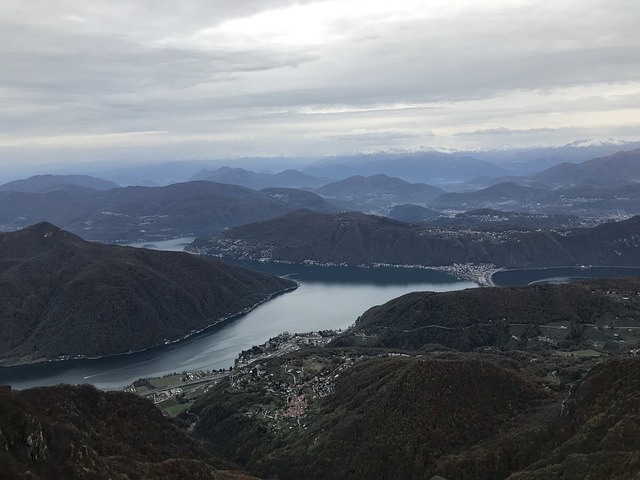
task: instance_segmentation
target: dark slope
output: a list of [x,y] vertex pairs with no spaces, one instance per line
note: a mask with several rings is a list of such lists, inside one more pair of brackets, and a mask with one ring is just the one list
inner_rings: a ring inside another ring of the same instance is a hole
[[11,228],[22,227],[35,223],[46,221],[59,225],[68,225],[85,218],[91,210],[88,200],[93,195],[76,195],[66,190],[59,190],[43,193],[29,193],[13,191],[0,191],[0,226],[6,226]]
[[[445,458],[463,451],[485,438],[496,436],[508,422],[523,412],[533,410],[546,395],[541,384],[514,370],[499,366],[488,359],[475,357],[443,359],[387,358],[360,361],[336,377],[334,392],[321,400],[311,402],[318,409],[300,419],[300,426],[285,427],[281,430],[268,428],[259,415],[253,416],[243,413],[266,401],[263,397],[270,394],[259,388],[250,389],[234,388],[227,381],[218,386],[193,409],[201,418],[196,428],[196,434],[208,440],[227,457],[240,460],[251,472],[283,479],[333,479],[430,478],[438,472],[438,465]],[[475,478],[499,478],[495,473],[505,465],[484,465],[484,470],[475,470]]]
[[294,210],[303,209],[307,208],[315,211],[326,212],[340,210],[333,203],[314,193],[307,191],[293,188],[271,187],[260,190],[260,192],[279,202]]
[[600,188],[613,188],[628,184],[636,184],[640,182],[640,149],[621,151],[610,155],[589,160],[578,164],[570,163],[565,163],[555,166],[536,174],[531,177],[534,181],[546,184],[553,187],[574,185],[575,186],[590,186]]
[[[159,240],[190,235],[202,235],[217,232],[229,227],[276,217],[299,208],[314,208],[319,203],[327,203],[315,195],[304,192],[284,198],[238,186],[199,181],[175,184],[163,187],[130,187],[99,191],[78,187],[44,193],[0,192],[0,228],[9,229],[21,228],[42,221],[48,221],[71,231],[87,239],[105,241]],[[291,200],[295,195],[296,201],[292,205]]]
[[117,392],[101,392],[89,386],[59,386],[20,391],[0,390],[0,477],[8,479],[24,478],[35,479],[137,479],[141,478],[168,479],[186,478],[195,479],[223,478],[228,479],[253,478],[211,453],[208,447],[189,436],[148,402],[133,395]]
[[34,361],[66,356],[98,356],[129,352],[161,344],[166,340],[175,340],[261,302],[273,294],[295,286],[291,281],[253,272],[183,253],[154,251],[89,243],[50,224],[42,223],[17,232],[0,234],[0,361],[5,364]]
[[428,227],[421,227],[386,218],[354,212],[343,212],[335,214],[325,214],[308,211],[298,211],[275,219],[230,229],[217,236],[197,239],[190,248],[194,251],[217,256],[247,259],[267,259],[280,261],[301,262],[308,260],[324,263],[344,263],[354,265],[381,263],[434,266],[458,263],[492,263],[499,266],[542,266],[588,264],[617,265],[640,265],[640,216],[625,221],[605,224],[595,229],[585,229],[563,234],[547,231],[505,228],[484,229]]
[[[505,347],[511,339],[510,325],[517,324],[537,326],[551,324],[565,324],[568,341],[575,345],[584,340],[584,325],[604,327],[615,323],[616,319],[630,326],[637,326],[634,319],[640,315],[640,278],[628,278],[624,279],[590,281],[563,285],[538,285],[483,289],[473,289],[456,292],[435,293],[431,292],[416,292],[404,295],[379,306],[372,307],[358,319],[353,329],[334,341],[335,345],[351,345],[357,343],[358,334],[370,336],[369,344],[375,346],[419,350],[430,344],[438,344],[461,350],[469,350],[480,347]],[[538,330],[535,336],[543,333]]]
[[559,417],[554,426],[553,450],[523,471],[508,478],[515,480],[578,479],[607,480],[640,479],[640,358],[612,360],[593,369],[583,381],[573,388],[573,392],[561,407]]
[[440,212],[423,207],[419,205],[411,204],[401,204],[393,207],[388,214],[389,217],[395,220],[412,223],[416,223],[425,222],[437,218],[442,214]]
[[17,180],[1,185],[0,186],[0,191],[16,191],[30,193],[36,193],[68,188],[70,186],[75,186],[95,190],[107,190],[120,187],[116,183],[98,178],[85,175],[56,175],[48,174],[34,176],[27,179]]
[[84,220],[69,226],[72,230],[89,239],[114,240],[130,238],[148,238],[152,235],[162,234],[168,237],[187,234],[198,234],[204,232],[219,231],[227,227],[274,217],[292,210],[286,205],[266,195],[243,187],[207,182],[190,182],[170,185],[165,187],[130,187],[112,190],[93,198],[94,205],[89,224]]

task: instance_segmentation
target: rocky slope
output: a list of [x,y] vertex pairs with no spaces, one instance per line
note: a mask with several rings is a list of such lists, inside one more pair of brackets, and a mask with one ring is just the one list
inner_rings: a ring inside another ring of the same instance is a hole
[[253,478],[213,453],[209,447],[186,434],[177,424],[165,417],[150,403],[131,394],[115,392],[100,392],[89,386],[57,386],[15,392],[7,388],[0,388],[0,477],[8,479],[25,478],[39,480],[59,478],[72,479],[137,479],[141,478],[168,479],[186,478],[197,479],[245,479]]

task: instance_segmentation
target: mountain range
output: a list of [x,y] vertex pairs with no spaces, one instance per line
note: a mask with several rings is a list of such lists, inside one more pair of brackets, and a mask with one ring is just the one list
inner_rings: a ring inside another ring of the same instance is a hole
[[325,264],[370,265],[378,263],[404,265],[443,266],[464,263],[485,263],[505,267],[569,265],[640,265],[640,215],[625,221],[605,223],[596,227],[560,232],[521,228],[472,228],[467,227],[421,226],[357,212],[345,212],[330,214],[301,210],[275,219],[228,229],[220,234],[196,239],[188,249],[203,254],[237,259],[281,261],[299,263],[310,261]]
[[184,253],[155,251],[88,242],[48,223],[40,223],[26,229],[0,235],[0,363],[6,365],[82,356],[93,357],[120,354],[145,349],[180,339],[253,307],[276,294],[296,287],[295,282],[251,271]]
[[292,191],[282,192],[273,191],[259,192],[239,186],[202,181],[168,185],[164,187],[126,187],[101,191],[82,188],[53,190],[42,193],[30,193],[14,191],[0,191],[0,225],[5,230],[17,229],[43,221],[54,223],[87,239],[115,242],[120,241],[155,240],[210,233],[232,226],[275,217],[299,208],[317,208],[323,210],[331,210],[329,203],[313,193]]

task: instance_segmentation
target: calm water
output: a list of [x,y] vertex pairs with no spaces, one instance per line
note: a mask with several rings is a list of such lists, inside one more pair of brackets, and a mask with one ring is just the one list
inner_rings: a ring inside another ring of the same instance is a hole
[[640,276],[640,267],[615,267],[599,266],[597,267],[559,267],[528,269],[518,269],[499,271],[492,276],[493,282],[499,286],[510,286],[525,285],[537,283],[567,283],[582,280],[589,278],[606,278],[636,276]]
[[187,370],[228,368],[240,351],[265,342],[283,331],[302,332],[324,329],[343,329],[348,327],[368,308],[409,292],[422,290],[445,291],[476,287],[474,283],[456,279],[443,273],[417,269],[379,268],[371,269],[355,268],[252,264],[252,266],[297,280],[301,284],[297,290],[277,297],[246,314],[179,343],[155,348],[139,353],[93,360],[74,360],[19,367],[0,368],[0,383],[8,383],[18,388],[65,383],[91,383],[102,389],[116,389],[132,383],[136,378],[162,375]]

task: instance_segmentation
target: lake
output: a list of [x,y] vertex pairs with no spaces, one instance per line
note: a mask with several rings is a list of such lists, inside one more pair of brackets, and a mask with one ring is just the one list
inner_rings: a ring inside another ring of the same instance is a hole
[[[62,383],[90,383],[101,389],[119,389],[142,377],[150,377],[188,370],[229,368],[241,351],[262,343],[284,331],[293,333],[329,329],[346,329],[368,308],[412,291],[446,291],[477,287],[475,283],[457,279],[441,272],[427,270],[385,267],[375,268],[335,267],[250,263],[244,265],[297,280],[300,285],[297,290],[276,297],[246,314],[213,327],[195,336],[175,344],[161,346],[142,352],[91,360],[72,360],[24,366],[0,368],[0,384],[9,384],[18,389]],[[182,239],[176,239],[173,246],[168,248],[166,242],[153,242],[157,248],[181,249]]]
[[574,267],[557,267],[503,270],[493,274],[491,278],[495,285],[500,286],[511,286],[526,285],[538,283],[553,283],[557,284],[566,283],[592,278],[610,278],[619,277],[640,276],[640,267],[587,266],[583,267]]

